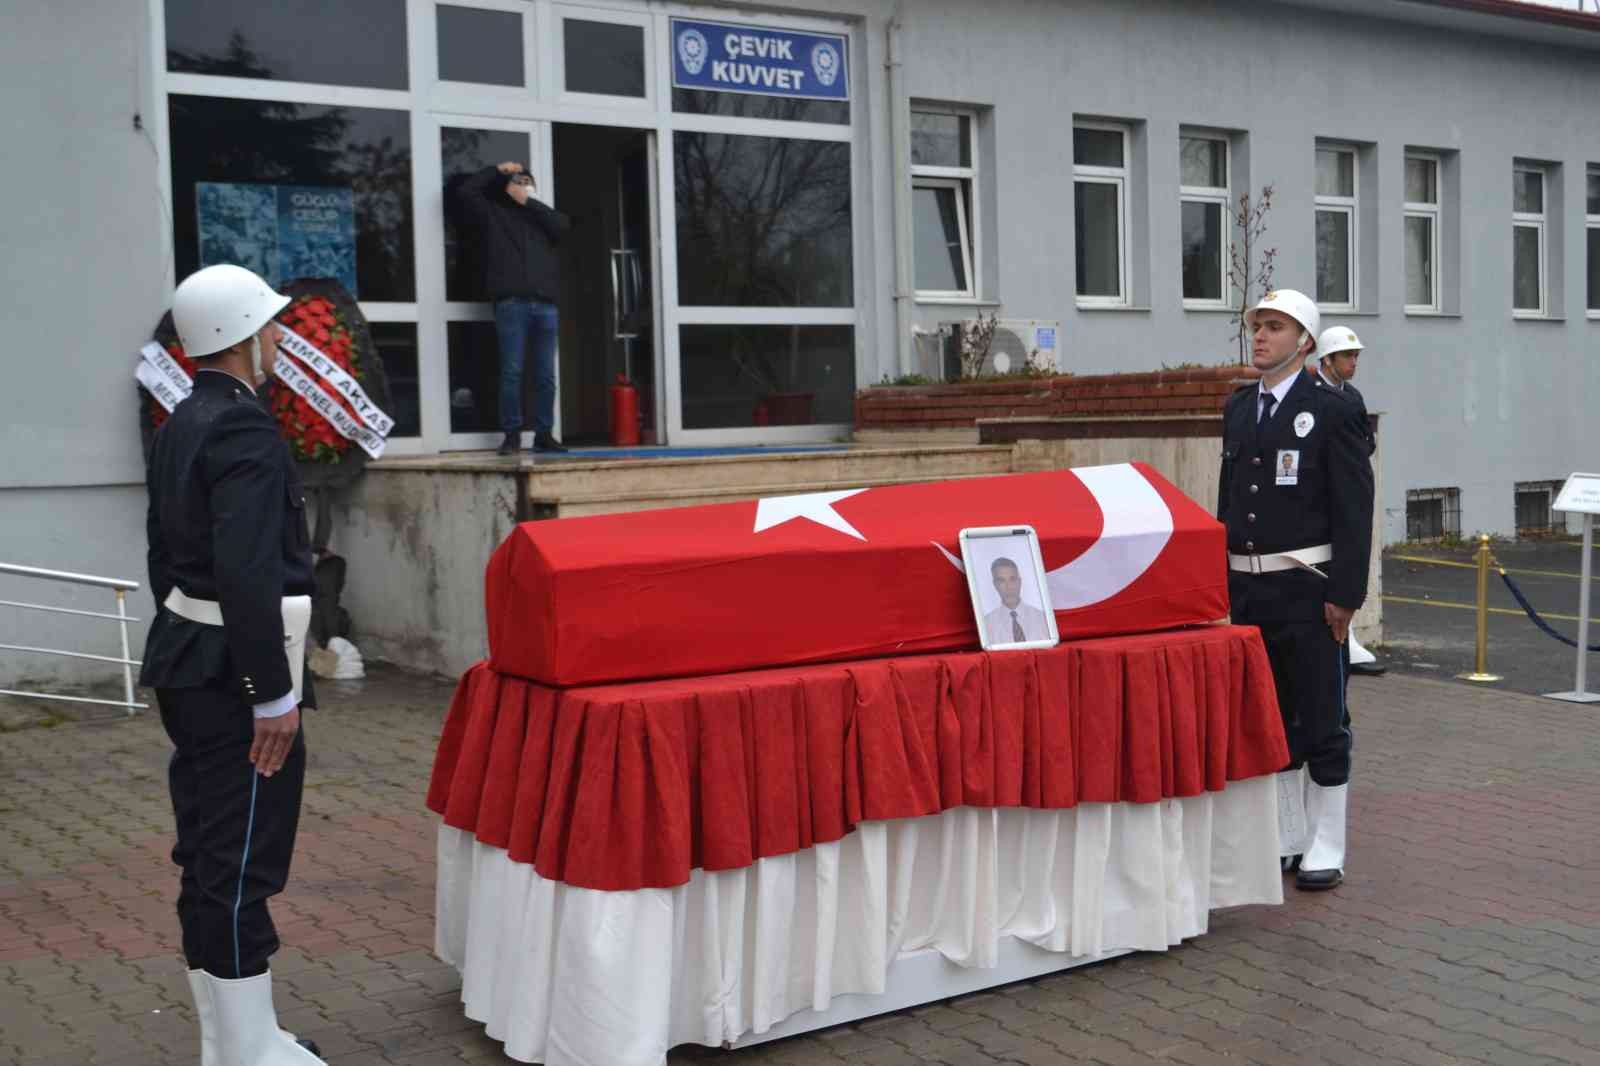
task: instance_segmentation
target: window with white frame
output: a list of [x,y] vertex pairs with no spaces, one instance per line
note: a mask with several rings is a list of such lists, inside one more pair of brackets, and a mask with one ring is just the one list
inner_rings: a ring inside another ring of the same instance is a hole
[[1600,317],[1600,167],[1591,166],[1586,175],[1587,298],[1586,307],[1590,317]]
[[1182,296],[1186,306],[1227,306],[1227,292],[1229,171],[1230,165],[1228,140],[1220,137],[1183,134],[1180,138],[1180,186],[1182,277]]
[[1357,155],[1354,147],[1320,146],[1316,150],[1315,223],[1316,279],[1316,301],[1326,310],[1353,310],[1357,291],[1357,214],[1358,200]]
[[1436,156],[1412,153],[1405,157],[1404,245],[1405,249],[1405,307],[1408,312],[1427,313],[1441,310],[1440,287],[1441,210],[1440,159]]
[[1513,224],[1513,314],[1525,317],[1539,317],[1547,314],[1548,294],[1546,253],[1545,172],[1539,167],[1519,164],[1514,167]]
[[1129,175],[1129,140],[1127,127],[1108,124],[1078,122],[1074,127],[1074,200],[1076,293],[1079,306],[1123,306],[1129,302],[1126,207]]
[[910,113],[913,202],[913,240],[915,289],[920,297],[975,298],[979,291],[976,274],[977,196],[978,172],[975,145],[976,114],[968,111],[917,106]]

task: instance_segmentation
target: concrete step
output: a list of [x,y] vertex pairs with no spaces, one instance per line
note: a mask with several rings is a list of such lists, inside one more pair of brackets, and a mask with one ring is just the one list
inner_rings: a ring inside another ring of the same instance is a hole
[[910,447],[936,445],[975,445],[980,443],[978,428],[974,425],[969,427],[890,429],[872,428],[856,429],[851,438],[858,447]]
[[[529,499],[536,518],[562,518],[638,511],[675,507],[738,502],[776,496],[921,483],[934,479],[923,477],[881,478],[788,483],[779,488],[769,485],[734,485],[710,488],[662,490],[646,493],[609,493],[581,494]],[[989,475],[985,472],[939,476],[937,481]]]
[[668,493],[717,493],[732,487],[751,490],[758,496],[811,490],[794,488],[801,485],[832,487],[904,481],[924,481],[1010,472],[1011,452],[1010,445],[934,445],[930,446],[861,448],[822,452],[774,452],[770,454],[584,462],[580,460],[533,463],[523,474],[529,499],[557,500],[584,497],[668,498]]

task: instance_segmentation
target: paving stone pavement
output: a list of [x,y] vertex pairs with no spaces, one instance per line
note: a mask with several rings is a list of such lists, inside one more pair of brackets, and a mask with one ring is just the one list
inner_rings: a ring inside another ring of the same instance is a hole
[[[1600,1063],[1600,710],[1395,674],[1352,682],[1358,745],[1347,884],[1332,894],[1289,893],[1285,905],[1214,913],[1209,934],[1165,954],[1133,956],[744,1051],[680,1047],[672,1064],[949,1064],[1315,1064]],[[196,1063],[199,1053],[176,932],[165,765],[168,744],[154,713],[134,719],[67,724],[0,734],[0,1062],[26,1066]],[[335,1066],[511,1061],[459,1009],[459,976],[431,955],[434,820],[421,804],[449,685],[377,667],[367,681],[319,684],[326,706],[307,723],[311,754],[300,841],[290,886],[272,905],[286,947],[273,961],[283,1025],[318,1042]]]

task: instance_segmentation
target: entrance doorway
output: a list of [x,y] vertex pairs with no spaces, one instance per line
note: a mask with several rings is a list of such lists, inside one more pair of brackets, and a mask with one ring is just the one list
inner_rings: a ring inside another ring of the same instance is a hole
[[651,132],[613,127],[557,123],[552,128],[552,162],[555,205],[572,220],[572,228],[563,244],[563,281],[559,342],[560,421],[566,441],[575,444],[607,444],[611,439],[610,388],[623,375],[638,391],[641,444],[662,441],[657,390],[653,224],[651,205],[653,162]]

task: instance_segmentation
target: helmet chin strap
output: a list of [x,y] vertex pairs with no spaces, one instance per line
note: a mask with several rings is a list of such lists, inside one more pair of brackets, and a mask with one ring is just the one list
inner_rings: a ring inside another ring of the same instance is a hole
[[259,334],[251,336],[251,366],[253,383],[259,384],[265,381],[265,374],[262,364],[262,357]]
[[1298,359],[1305,358],[1301,353],[1301,347],[1309,337],[1309,333],[1302,329],[1297,339],[1295,346],[1292,352],[1262,376],[1269,377],[1276,374]]

